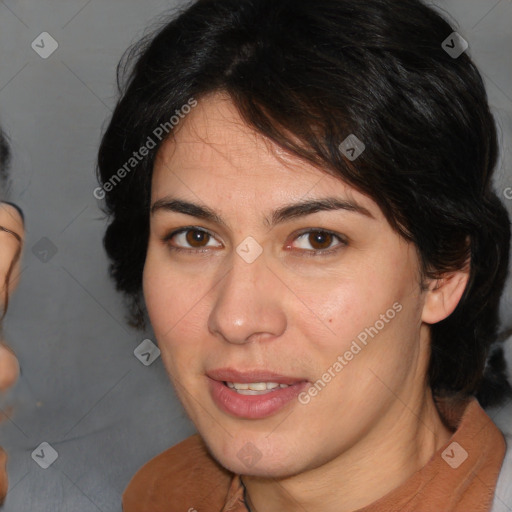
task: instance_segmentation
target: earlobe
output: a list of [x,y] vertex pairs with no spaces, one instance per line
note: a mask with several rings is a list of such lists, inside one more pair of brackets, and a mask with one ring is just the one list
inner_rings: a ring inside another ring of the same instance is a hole
[[443,320],[452,314],[460,301],[468,282],[469,276],[469,265],[467,269],[457,271],[446,274],[441,278],[432,280],[427,291],[422,314],[422,321],[428,324],[434,324]]

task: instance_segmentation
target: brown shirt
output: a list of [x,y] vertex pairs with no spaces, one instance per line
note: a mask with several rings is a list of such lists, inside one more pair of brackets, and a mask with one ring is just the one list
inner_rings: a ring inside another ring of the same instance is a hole
[[[506,450],[506,444],[503,435],[474,398],[457,408],[439,405],[447,424],[455,431],[450,440],[434,454],[425,466],[412,475],[402,484],[381,498],[356,512],[490,512],[496,484]],[[123,512],[248,512],[243,496],[243,488],[239,476],[227,471],[212,458],[200,436],[196,434],[152,459],[135,474],[123,494]]]

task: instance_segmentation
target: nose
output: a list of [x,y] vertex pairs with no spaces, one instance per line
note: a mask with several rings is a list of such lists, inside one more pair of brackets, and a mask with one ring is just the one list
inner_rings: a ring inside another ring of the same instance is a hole
[[257,339],[278,337],[285,332],[287,324],[286,313],[284,308],[286,288],[274,272],[267,265],[264,254],[260,255],[254,262],[248,263],[234,252],[232,268],[215,289],[217,294],[208,321],[209,332],[217,336],[221,336],[225,341],[235,344],[245,344]]

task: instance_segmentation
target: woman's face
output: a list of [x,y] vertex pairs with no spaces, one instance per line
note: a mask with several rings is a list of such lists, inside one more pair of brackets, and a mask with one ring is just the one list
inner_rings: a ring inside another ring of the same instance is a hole
[[[419,288],[419,266],[415,249],[392,230],[376,203],[336,178],[279,151],[243,123],[228,98],[216,94],[202,101],[175,130],[175,141],[168,140],[161,148],[155,165],[152,186],[150,233],[143,283],[146,304],[166,369],[186,410],[215,457],[227,468],[239,474],[286,476],[320,466],[358,444],[371,446],[382,432],[394,428],[398,417],[408,413],[404,407],[425,394],[428,336],[421,319],[424,300]],[[232,383],[249,384],[258,383],[252,393],[231,389]],[[321,202],[333,208],[297,207],[300,203]],[[201,214],[206,210],[216,217]]]

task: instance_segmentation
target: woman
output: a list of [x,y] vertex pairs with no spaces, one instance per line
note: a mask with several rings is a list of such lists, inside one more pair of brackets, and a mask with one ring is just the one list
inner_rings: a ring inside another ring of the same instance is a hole
[[132,324],[143,326],[146,309],[174,389],[199,432],[144,465],[122,495],[124,511],[386,511],[490,511],[506,448],[505,438],[482,409],[510,396],[501,349],[496,344],[497,310],[506,275],[510,237],[509,216],[490,186],[497,155],[496,131],[481,78],[465,49],[463,39],[432,9],[417,1],[381,0],[202,0],[194,3],[130,52],[122,69],[130,71],[99,151],[100,192],[111,217],[104,241],[117,287],[132,299]]
[[[19,278],[20,257],[21,253],[24,233],[23,212],[15,205],[5,201],[0,203],[0,281],[3,285],[0,293],[1,321],[5,315],[7,308],[9,296],[17,285]],[[1,332],[1,322],[0,325],[0,394],[4,394],[16,381],[19,375],[19,364],[15,354],[4,342],[4,338]],[[2,185],[5,180],[10,153],[5,137],[0,129],[0,181]],[[0,446],[0,505],[4,501],[8,486],[8,481],[6,469],[7,455]]]

